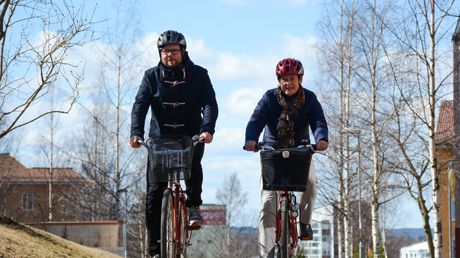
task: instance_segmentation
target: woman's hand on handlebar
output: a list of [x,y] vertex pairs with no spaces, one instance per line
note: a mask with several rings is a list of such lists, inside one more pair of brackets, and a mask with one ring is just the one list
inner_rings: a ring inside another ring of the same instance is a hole
[[257,142],[255,141],[248,140],[250,141],[246,141],[244,146],[243,149],[247,151],[257,152],[258,150],[257,146]]
[[325,151],[328,147],[328,142],[323,140],[318,140],[320,141],[316,142],[316,149],[314,150],[319,151]]
[[140,142],[141,141],[143,141],[143,138],[138,136],[132,136],[129,141],[130,146],[133,148],[138,148],[142,146]]

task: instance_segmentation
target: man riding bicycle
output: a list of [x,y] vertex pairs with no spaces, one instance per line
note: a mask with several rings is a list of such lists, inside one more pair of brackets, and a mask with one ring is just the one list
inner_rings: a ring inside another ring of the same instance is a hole
[[[184,36],[177,31],[169,30],[159,36],[157,44],[160,57],[160,61],[158,65],[145,71],[143,79],[136,96],[132,111],[131,137],[129,143],[134,149],[142,146],[137,142],[143,139],[145,122],[146,117],[149,107],[151,107],[151,115],[149,137],[165,135],[187,135],[191,137],[198,134],[202,143],[196,146],[194,151],[190,179],[186,181],[187,193],[186,205],[190,208],[189,220],[191,228],[199,228],[202,222],[199,207],[202,203],[201,195],[202,189],[203,175],[201,160],[204,153],[204,143],[211,143],[215,129],[215,125],[218,114],[218,108],[213,87],[206,69],[193,63],[190,59],[186,50],[186,42]],[[161,207],[163,191],[167,186],[167,182],[157,182],[152,174],[147,172],[146,221],[149,238],[149,252],[152,257],[160,254],[160,245],[158,241],[160,237]]]
[[[304,71],[301,62],[295,59],[288,58],[280,61],[276,67],[276,75],[280,86],[267,91],[258,103],[246,127],[246,134],[245,151],[257,151],[257,142],[262,131],[264,129],[263,142],[277,149],[297,146],[309,140],[309,128],[311,128],[315,139],[317,151],[325,151],[328,147],[328,128],[321,105],[313,92],[302,87],[302,82]],[[261,197],[261,208],[259,220],[259,257],[273,257],[275,248],[276,208],[276,192],[272,191],[262,190]],[[311,240],[313,236],[310,221],[316,194],[316,178],[314,169],[311,165],[306,191],[300,194],[300,240]]]

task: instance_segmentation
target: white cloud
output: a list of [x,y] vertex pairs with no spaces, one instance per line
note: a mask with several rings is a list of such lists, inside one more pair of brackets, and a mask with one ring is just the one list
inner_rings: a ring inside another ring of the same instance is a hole
[[244,141],[244,137],[245,129],[243,128],[238,128],[232,127],[234,128],[222,128],[215,131],[213,143],[206,147],[211,151],[220,151],[226,153],[237,151],[242,151],[241,147]]
[[315,46],[317,42],[316,38],[309,36],[303,37],[299,37],[291,35],[283,35],[282,38],[285,43],[283,47],[283,51],[289,56],[293,57],[302,61],[302,63],[311,63],[314,59],[316,54],[316,50]]
[[223,52],[216,53],[217,58],[217,62],[215,64],[211,65],[209,69],[212,73],[214,77],[219,80],[225,80],[248,79],[255,80],[264,77],[270,76],[274,66],[274,61],[273,57],[266,57],[265,55],[257,56],[237,55],[233,53]]
[[258,101],[259,101],[266,89],[258,88],[242,88],[234,91],[227,97],[224,104],[227,112],[232,115],[239,117],[249,118],[249,116],[253,111]]

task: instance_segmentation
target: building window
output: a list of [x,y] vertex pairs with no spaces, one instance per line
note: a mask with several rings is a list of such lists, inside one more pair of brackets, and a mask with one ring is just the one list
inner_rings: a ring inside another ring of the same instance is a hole
[[30,193],[23,193],[22,196],[22,210],[25,211],[33,211],[34,209],[34,194],[29,192]]

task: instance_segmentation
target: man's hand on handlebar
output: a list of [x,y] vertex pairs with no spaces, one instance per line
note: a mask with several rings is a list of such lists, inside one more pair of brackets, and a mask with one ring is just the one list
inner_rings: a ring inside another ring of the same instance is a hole
[[199,138],[200,142],[206,143],[207,144],[211,143],[213,139],[213,135],[207,132],[204,132],[200,134]]
[[140,140],[143,141],[143,138],[138,136],[132,136],[129,141],[130,146],[133,148],[138,148],[142,146],[139,142]]
[[244,146],[243,149],[247,151],[257,152],[258,148],[257,150],[257,142],[255,141],[248,140],[250,141],[246,141]]

